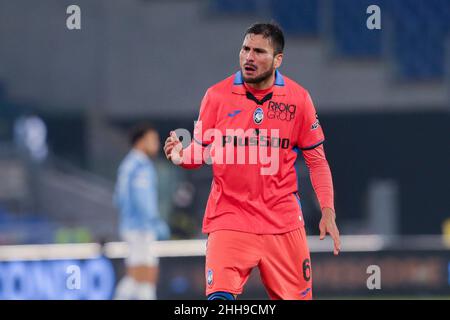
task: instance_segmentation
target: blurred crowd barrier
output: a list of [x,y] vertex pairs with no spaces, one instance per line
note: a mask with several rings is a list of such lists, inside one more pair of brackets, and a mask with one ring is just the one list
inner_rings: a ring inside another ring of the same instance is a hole
[[[314,296],[319,299],[336,298],[379,298],[400,297],[409,298],[450,297],[450,247],[441,236],[403,237],[365,236],[342,236],[342,251],[338,257],[334,256],[331,251],[332,245],[330,238],[322,241],[316,236],[309,236],[308,240],[311,250],[311,258]],[[0,246],[0,299],[112,299],[117,281],[124,275],[124,258],[127,254],[127,245],[122,242],[110,242],[103,245],[96,243],[7,246]],[[158,286],[158,298],[163,299],[204,299],[204,257],[206,245],[206,240],[157,241],[152,248],[161,259],[161,276]],[[240,299],[268,299],[260,281],[258,272],[254,270]],[[379,276],[379,280],[373,280],[373,276]],[[378,270],[379,275],[373,274]]]

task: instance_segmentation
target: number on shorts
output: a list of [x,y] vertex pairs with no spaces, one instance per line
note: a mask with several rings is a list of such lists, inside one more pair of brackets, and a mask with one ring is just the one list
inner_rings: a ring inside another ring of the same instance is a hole
[[311,276],[311,270],[310,261],[309,259],[305,259],[303,262],[302,266],[303,272],[303,276],[305,280],[305,281],[309,281]]

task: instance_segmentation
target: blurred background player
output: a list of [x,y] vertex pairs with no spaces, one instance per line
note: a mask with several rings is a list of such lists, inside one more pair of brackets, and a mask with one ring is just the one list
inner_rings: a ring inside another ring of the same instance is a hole
[[121,163],[119,168],[115,193],[115,201],[120,212],[120,234],[123,240],[127,242],[129,252],[125,262],[127,270],[126,274],[117,286],[115,299],[123,299],[156,300],[156,288],[158,276],[158,260],[151,248],[152,242],[158,239],[168,238],[169,230],[166,224],[160,217],[158,206],[157,183],[157,172],[151,159],[157,156],[160,145],[158,132],[149,124],[138,125],[133,129],[130,136],[132,148]]

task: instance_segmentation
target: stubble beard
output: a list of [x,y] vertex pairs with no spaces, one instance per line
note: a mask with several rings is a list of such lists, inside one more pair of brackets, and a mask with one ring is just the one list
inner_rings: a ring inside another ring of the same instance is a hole
[[248,78],[244,76],[244,71],[242,67],[241,72],[244,82],[254,84],[258,84],[265,81],[272,76],[272,75],[274,71],[274,65],[272,62],[272,66],[265,72],[258,76],[254,78]]

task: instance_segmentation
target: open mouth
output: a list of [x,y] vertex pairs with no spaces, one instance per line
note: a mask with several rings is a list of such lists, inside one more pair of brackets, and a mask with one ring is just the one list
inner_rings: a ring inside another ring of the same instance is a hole
[[256,71],[256,67],[251,65],[245,65],[244,68],[244,70],[248,72],[252,72]]

